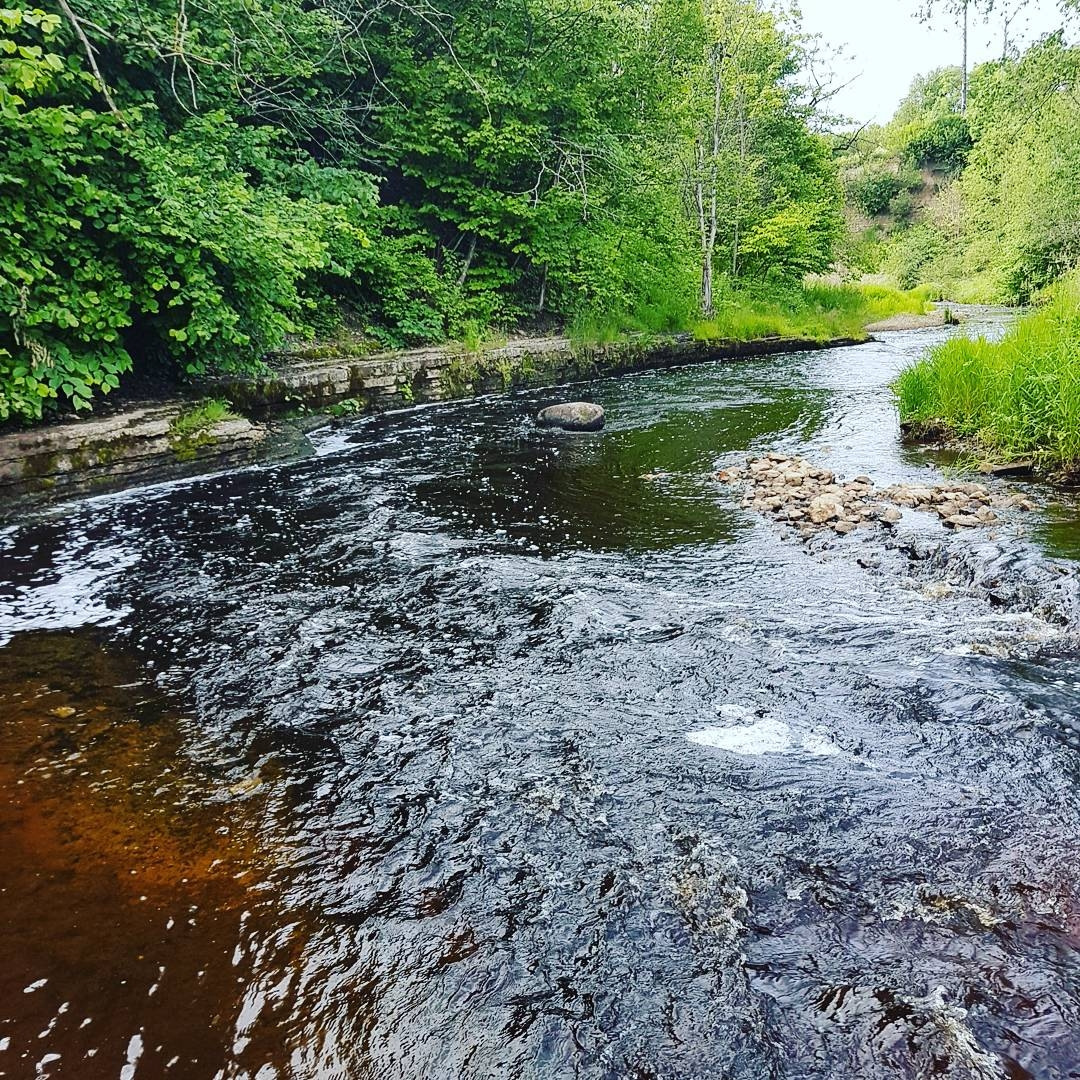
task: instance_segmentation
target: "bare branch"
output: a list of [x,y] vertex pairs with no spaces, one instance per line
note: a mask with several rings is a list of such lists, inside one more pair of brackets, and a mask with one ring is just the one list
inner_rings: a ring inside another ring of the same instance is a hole
[[72,9],[66,0],[58,0],[58,5],[80,42],[92,73],[106,102],[111,113],[119,118],[123,124],[123,118],[112,97],[109,89],[103,77],[97,62],[96,53],[83,28],[83,21]]

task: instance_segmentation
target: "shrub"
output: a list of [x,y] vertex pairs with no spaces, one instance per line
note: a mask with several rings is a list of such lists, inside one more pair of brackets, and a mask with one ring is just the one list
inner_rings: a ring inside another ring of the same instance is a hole
[[912,289],[925,281],[928,268],[947,251],[947,241],[940,232],[925,222],[920,222],[895,237],[883,262],[883,269],[894,277],[901,289]]
[[938,167],[950,173],[956,173],[962,169],[974,144],[966,117],[958,115],[946,115],[930,120],[910,137],[905,148],[906,156],[918,165]]
[[893,199],[905,189],[904,181],[898,174],[887,170],[879,170],[863,175],[849,183],[849,193],[856,206],[867,216],[872,217],[886,213]]

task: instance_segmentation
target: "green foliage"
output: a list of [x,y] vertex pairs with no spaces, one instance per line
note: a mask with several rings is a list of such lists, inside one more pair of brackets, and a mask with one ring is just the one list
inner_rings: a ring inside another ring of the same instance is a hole
[[78,408],[87,408],[95,388],[108,393],[132,364],[121,340],[133,288],[119,267],[100,250],[120,223],[119,206],[112,193],[94,182],[99,164],[115,152],[122,129],[114,118],[80,107],[87,86],[53,47],[59,26],[58,17],[36,10],[0,10],[0,221],[0,418],[40,416],[44,402],[64,396]]
[[848,192],[855,205],[870,218],[886,213],[892,202],[898,195],[906,190],[904,182],[898,173],[885,168],[848,181]]
[[858,278],[879,273],[883,256],[883,244],[885,235],[879,226],[871,226],[865,229],[850,228],[843,240],[838,253],[838,264],[848,277]]
[[928,357],[904,371],[895,385],[901,420],[918,428],[941,428],[976,442],[988,452],[1005,459],[1034,456],[1045,465],[1075,469],[1080,465],[1080,367],[1075,363],[1080,344],[1080,277],[1075,272],[1050,291],[1045,306],[1020,320],[999,342],[955,338],[933,349]]
[[[671,329],[694,320],[705,270],[741,283],[791,284],[830,267],[842,232],[840,184],[828,145],[810,130],[813,113],[799,85],[806,44],[757,0],[665,0],[636,8],[613,0],[543,0],[537,8],[510,0],[448,0],[437,12],[392,1],[364,11],[297,0],[211,0],[182,11],[164,0],[82,0],[77,27],[60,15],[21,6],[0,12],[0,418],[40,419],[46,409],[89,409],[95,396],[115,390],[136,361],[181,378],[252,370],[288,340],[336,337],[344,324],[361,339],[395,347],[487,335],[490,327],[572,323],[588,336]],[[710,207],[711,242],[701,248],[698,207]]]
[[959,66],[934,69],[928,73],[915,76],[890,125],[902,145],[906,144],[911,131],[922,127],[940,118],[959,115],[961,100],[961,72]]
[[904,149],[905,155],[919,166],[934,167],[954,174],[964,167],[973,145],[970,129],[966,117],[951,114],[936,117],[917,127],[911,134]]
[[221,422],[239,418],[226,399],[208,399],[194,406],[182,410],[170,425],[170,434],[178,438],[190,437],[206,430]]
[[871,166],[889,170],[904,162],[933,170],[938,176],[913,202],[899,196],[890,206],[892,232],[885,244],[880,267],[904,287],[931,280],[959,301],[1025,303],[1080,262],[1080,49],[1053,34],[1015,58],[982,65],[972,73],[969,111],[964,118],[956,114],[959,74],[947,69],[917,81],[893,122],[875,136],[875,147],[860,146],[854,160],[847,165],[848,175],[857,177]]
[[461,326],[460,340],[450,346],[463,354],[479,354],[505,347],[508,339],[506,335],[492,330],[484,324],[474,319],[469,319]]
[[212,429],[219,423],[239,418],[225,399],[208,399],[195,405],[183,409],[170,424],[169,437],[173,451],[180,460],[190,460],[195,457],[199,448],[213,441]]
[[898,283],[901,289],[911,289],[927,280],[929,268],[944,251],[945,241],[941,233],[929,224],[920,222],[897,237],[891,245],[883,261],[883,267]]
[[567,331],[573,348],[578,348],[610,344],[620,340],[633,329],[625,320],[615,313],[604,314],[590,311],[581,313],[571,322]]
[[337,418],[346,418],[358,415],[364,411],[365,406],[363,400],[356,398],[348,398],[329,406],[325,410],[326,413]]
[[1017,60],[980,68],[973,86],[972,126],[977,138],[961,183],[967,214],[965,239],[971,271],[993,277],[998,297],[1021,304],[1080,261],[1080,124],[1080,51],[1055,37],[1037,44]]
[[40,417],[44,403],[66,401],[78,409],[89,408],[94,391],[108,393],[131,367],[133,353],[158,358],[191,375],[248,369],[301,323],[306,301],[301,291],[306,274],[333,270],[344,245],[363,249],[369,241],[357,223],[359,203],[372,201],[370,185],[345,204],[305,191],[313,171],[279,149],[280,133],[265,127],[244,127],[220,110],[189,117],[169,133],[151,102],[118,114],[94,108],[94,85],[75,60],[25,42],[37,36],[46,42],[57,35],[57,21],[18,11],[3,14],[0,50],[21,60],[0,70],[0,142],[4,163],[0,177],[0,416]]

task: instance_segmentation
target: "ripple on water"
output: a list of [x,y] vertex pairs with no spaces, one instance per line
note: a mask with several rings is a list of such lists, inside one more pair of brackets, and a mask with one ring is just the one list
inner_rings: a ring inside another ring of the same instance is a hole
[[529,419],[549,391],[377,418],[339,427],[317,458],[99,502],[1,534],[0,628],[0,815],[6,964],[0,967],[0,1073],[58,1076],[391,1080],[616,1080],[760,1079],[1070,1077],[1080,1059],[1080,771],[1074,575],[1016,536],[959,549],[915,524],[890,547],[857,544],[806,552],[731,504],[709,479],[718,457],[782,447],[883,484],[928,476],[933,466],[897,443],[889,379],[931,335],[902,335],[857,349],[596,381],[576,392],[604,402],[609,430],[583,439],[535,431]]

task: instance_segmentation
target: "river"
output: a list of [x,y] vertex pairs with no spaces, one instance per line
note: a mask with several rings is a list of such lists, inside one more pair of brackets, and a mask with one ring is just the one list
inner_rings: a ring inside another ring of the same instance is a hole
[[1076,662],[1077,507],[1035,490],[1045,508],[996,530],[948,537],[934,521],[909,514],[892,539],[870,530],[805,546],[746,509],[711,474],[751,452],[780,449],[876,483],[937,478],[940,461],[900,445],[888,383],[902,365],[947,331],[915,331],[854,348],[611,378],[572,389],[607,407],[607,429],[589,437],[538,431],[531,416],[557,394],[532,392],[358,420],[317,434],[310,459],[85,501],[0,533],[0,1077],[296,1080],[630,1080],[1077,1077],[1080,1054],[1080,678]]

